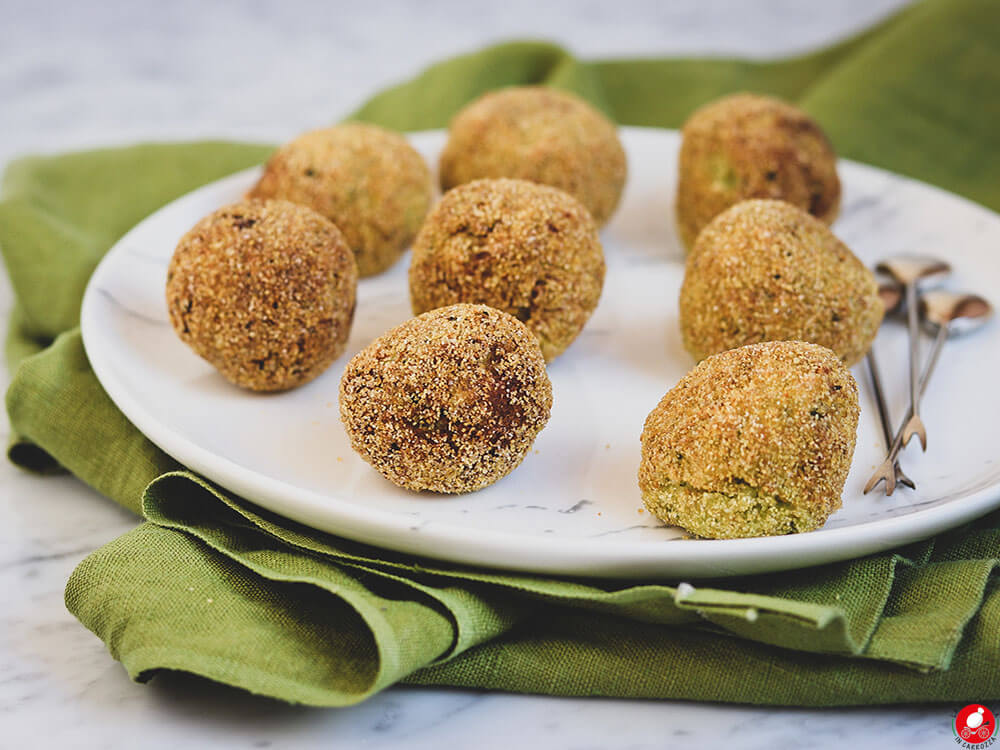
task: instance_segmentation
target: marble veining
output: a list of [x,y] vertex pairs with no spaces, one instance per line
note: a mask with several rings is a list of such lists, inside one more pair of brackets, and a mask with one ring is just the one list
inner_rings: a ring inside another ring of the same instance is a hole
[[156,318],[133,309],[121,301],[109,290],[105,287],[96,287],[96,291],[105,299],[119,310],[130,319],[137,320],[150,325],[161,327],[165,326],[169,323],[163,318]]

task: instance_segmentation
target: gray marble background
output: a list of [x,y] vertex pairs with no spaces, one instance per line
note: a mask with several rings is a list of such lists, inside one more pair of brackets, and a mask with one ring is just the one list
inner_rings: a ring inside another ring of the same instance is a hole
[[[0,165],[21,154],[137,141],[218,137],[282,141],[305,129],[334,121],[379,88],[409,76],[431,61],[505,38],[530,37],[560,41],[581,56],[739,55],[763,59],[808,50],[867,26],[903,4],[900,0],[840,0],[833,2],[706,0],[459,1],[425,2],[224,2],[113,0],[103,3],[0,0]],[[88,552],[132,527],[136,519],[69,477],[39,479],[0,462],[0,732],[0,748],[13,747],[275,747],[457,747],[644,748],[672,746],[727,747],[949,747],[951,707],[929,706],[814,711],[663,702],[564,699],[440,690],[392,689],[364,705],[344,710],[316,710],[282,705],[182,675],[164,675],[147,686],[133,685],[100,643],[64,610],[61,591],[71,570]],[[5,276],[0,282],[0,318],[10,307],[10,291]],[[6,440],[6,417],[1,417],[0,440]]]

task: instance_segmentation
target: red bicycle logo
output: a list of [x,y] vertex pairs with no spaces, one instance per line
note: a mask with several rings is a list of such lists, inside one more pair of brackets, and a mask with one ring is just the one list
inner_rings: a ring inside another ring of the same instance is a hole
[[959,711],[955,718],[954,729],[957,736],[970,745],[979,745],[989,740],[994,734],[996,727],[996,720],[991,710],[980,704],[969,704]]

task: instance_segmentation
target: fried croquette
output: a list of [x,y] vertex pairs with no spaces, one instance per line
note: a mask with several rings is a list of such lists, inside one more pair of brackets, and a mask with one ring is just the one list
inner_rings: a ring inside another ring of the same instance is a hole
[[877,332],[885,311],[873,273],[821,222],[788,202],[773,200],[750,200],[738,203],[718,216],[702,231],[688,258],[680,295],[680,324],[684,346],[696,359],[751,343],[775,340],[801,340],[820,344],[833,350],[849,367],[864,357]]
[[248,201],[224,207],[204,218],[181,239],[168,266],[166,296],[170,320],[180,338],[232,383],[256,391],[278,391],[298,386],[316,377],[343,352],[353,319],[357,279],[355,260],[338,227],[309,208],[284,201]]
[[570,195],[558,189],[522,180],[486,179],[463,184],[449,191],[430,213],[415,242],[409,275],[411,302],[415,314],[459,302],[479,303],[502,309],[524,323],[538,339],[545,359],[549,362],[563,352],[578,335],[598,303],[605,275],[603,252],[594,223],[585,208]]
[[599,227],[607,222],[618,205],[626,179],[626,156],[614,124],[581,98],[569,93],[539,86],[507,88],[485,94],[462,109],[450,123],[448,141],[441,155],[439,167],[441,187],[445,190],[476,179],[506,177],[524,179],[562,189],[575,197],[588,209]]
[[672,388],[649,415],[643,428],[639,484],[647,509],[668,524],[678,525],[699,537],[730,538],[785,534],[818,529],[839,506],[855,445],[859,413],[857,384],[845,366],[830,349],[804,342],[784,341],[749,345],[714,355],[701,362]]
[[277,150],[268,161],[261,178],[248,194],[249,198],[279,198],[306,205],[334,222],[343,233],[356,258],[360,276],[365,277],[379,273],[394,264],[412,241],[431,204],[432,184],[429,170],[423,159],[401,135],[377,126],[361,123],[348,123],[304,134]]
[[721,98],[698,109],[683,126],[676,208],[679,232],[686,248],[690,248],[702,228],[714,217],[733,204],[748,198],[768,198],[788,201],[828,224],[833,222],[839,209],[841,190],[836,168],[836,156],[827,138],[817,123],[802,111],[776,98],[743,93]]
[[482,305],[459,304],[427,312],[387,332],[355,356],[347,366],[340,385],[340,414],[353,448],[389,481],[406,489],[454,493],[472,492],[490,485],[516,468],[549,418],[553,393],[538,343],[525,326],[507,313]]

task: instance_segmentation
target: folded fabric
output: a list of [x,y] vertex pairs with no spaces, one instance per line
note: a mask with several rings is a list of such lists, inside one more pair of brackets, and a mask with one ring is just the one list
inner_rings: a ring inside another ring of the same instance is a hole
[[[179,194],[264,159],[267,146],[201,143],[140,146],[16,162],[5,175],[0,203],[0,245],[17,298],[8,338],[8,362],[19,363],[6,399],[13,431],[10,460],[37,471],[67,469],[104,494],[145,516],[142,525],[87,557],[66,586],[67,605],[137,680],[163,669],[184,670],[284,700],[319,705],[351,705],[398,681],[556,694],[678,698],[789,705],[839,705],[924,701],[979,701],[1000,698],[1000,512],[908,548],[804,571],[692,585],[575,581],[468,568],[406,556],[316,532],[257,508],[181,467],[138,432],[112,404],[89,368],[77,327],[82,288],[101,255],[133,224]],[[446,62],[368,102],[355,117],[403,129],[439,127],[463,104],[489,87],[544,82],[576,90],[625,124],[677,126],[694,106],[727,91],[750,88],[794,99],[820,119],[842,153],[928,180],[1000,209],[992,125],[1000,114],[1000,6],[958,0],[917,5],[856,39],[804,58],[772,63],[679,60],[582,63],[552,44],[512,43]]]

